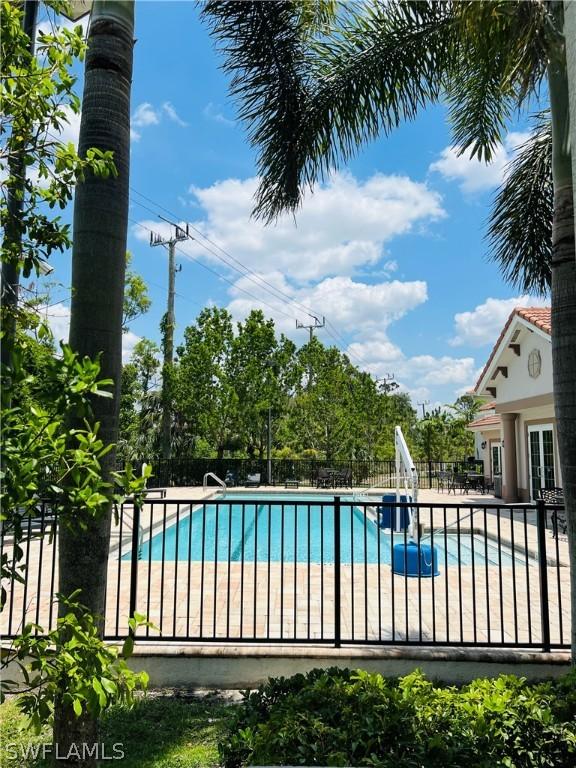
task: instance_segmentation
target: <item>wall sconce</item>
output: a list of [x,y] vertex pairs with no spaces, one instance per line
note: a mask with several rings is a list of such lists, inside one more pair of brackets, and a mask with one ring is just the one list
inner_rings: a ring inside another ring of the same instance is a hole
[[488,442],[484,441],[481,444],[481,449],[484,450],[486,449],[487,443]]

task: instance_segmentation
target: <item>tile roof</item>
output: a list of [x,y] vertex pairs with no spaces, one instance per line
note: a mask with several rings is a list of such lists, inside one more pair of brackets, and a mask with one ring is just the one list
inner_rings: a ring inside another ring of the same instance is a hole
[[496,404],[496,401],[492,400],[494,401],[487,402],[480,406],[478,410],[481,411],[493,410]]
[[518,315],[532,324],[549,334],[551,334],[551,309],[549,306],[544,308],[524,308],[515,310]]
[[473,391],[477,391],[479,385],[492,362],[496,354],[498,348],[507,331],[515,317],[520,317],[524,320],[530,323],[547,333],[551,335],[551,307],[542,308],[532,307],[530,308],[516,308],[512,311],[505,324],[477,381]]
[[490,426],[495,426],[501,423],[500,415],[496,414],[497,415],[492,415],[483,417],[474,421],[467,425],[468,428],[482,428]]

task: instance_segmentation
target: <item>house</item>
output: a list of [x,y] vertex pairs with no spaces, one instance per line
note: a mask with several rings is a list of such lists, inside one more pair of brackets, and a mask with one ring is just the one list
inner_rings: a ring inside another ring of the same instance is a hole
[[476,457],[483,460],[485,476],[494,483],[496,495],[501,495],[506,503],[534,500],[537,489],[562,485],[557,447],[556,424],[552,385],[551,308],[517,308],[510,315],[472,392],[487,401],[480,410],[477,419],[468,426],[475,433]]

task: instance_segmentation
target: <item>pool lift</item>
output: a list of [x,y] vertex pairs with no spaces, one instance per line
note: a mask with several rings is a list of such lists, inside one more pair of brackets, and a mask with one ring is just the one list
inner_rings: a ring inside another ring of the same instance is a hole
[[398,506],[402,501],[417,503],[418,495],[418,474],[408,448],[400,426],[395,426],[395,445],[396,499],[394,532],[400,532],[406,529],[406,508],[407,516],[408,540],[394,545],[392,555],[392,566],[394,573],[408,576],[427,577],[439,575],[437,548],[420,542],[420,528],[418,520],[415,516],[413,507],[402,507]]

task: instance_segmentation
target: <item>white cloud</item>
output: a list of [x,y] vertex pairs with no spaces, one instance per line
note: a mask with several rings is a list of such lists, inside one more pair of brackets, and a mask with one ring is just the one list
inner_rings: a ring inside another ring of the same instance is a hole
[[450,146],[445,148],[438,159],[429,166],[429,171],[440,173],[446,180],[459,182],[460,188],[464,193],[469,194],[477,193],[497,186],[503,181],[506,167],[513,157],[515,149],[528,139],[530,134],[517,132],[511,132],[507,136],[503,144],[496,149],[492,161],[488,164],[475,158],[471,158],[467,153],[460,154],[460,147]]
[[[439,219],[445,215],[439,195],[425,185],[405,177],[376,175],[361,183],[350,175],[337,174],[325,185],[308,195],[296,218],[283,214],[275,224],[267,226],[251,217],[258,181],[254,178],[245,180],[229,179],[205,188],[192,187],[191,191],[205,214],[205,219],[193,223],[203,233],[231,252],[251,270],[269,272],[272,265],[294,282],[314,281],[333,275],[349,275],[361,267],[377,264],[382,257],[385,243],[400,235],[411,231],[419,224]],[[196,240],[181,248],[192,256],[215,261]],[[137,231],[136,236],[146,240],[147,233]],[[387,253],[388,270],[392,267]]]
[[482,304],[476,306],[474,310],[456,314],[454,318],[455,330],[455,336],[449,340],[449,344],[454,347],[467,344],[474,347],[478,347],[488,344],[494,344],[511,312],[517,307],[542,306],[550,305],[548,300],[523,294],[523,296],[506,299],[499,299],[489,298]]
[[126,363],[130,360],[135,346],[142,338],[131,331],[128,331],[123,334],[122,339],[122,362]]
[[136,127],[147,127],[147,126],[159,124],[160,120],[160,114],[153,108],[151,104],[147,102],[142,102],[136,109],[131,119],[132,124]]
[[76,148],[78,145],[81,117],[81,113],[75,113],[69,106],[65,106],[63,110],[66,116],[58,137],[64,143],[72,142]]
[[160,123],[160,114],[149,102],[143,102],[137,106],[131,118],[131,125],[130,134],[132,140],[137,141],[141,138],[141,132],[135,129],[141,129],[152,125],[156,125]]
[[164,115],[171,121],[181,127],[188,127],[188,125],[178,114],[174,106],[171,102],[165,101],[160,108],[155,108],[150,102],[143,102],[137,106],[131,118],[131,125],[130,136],[132,141],[139,141],[142,135],[141,129],[160,124]]
[[[404,283],[396,281],[371,285],[354,281],[348,277],[326,278],[315,285],[296,288],[288,283],[280,272],[259,275],[267,282],[267,286],[258,285],[254,279],[240,278],[229,291],[232,299],[227,308],[237,320],[243,319],[254,308],[260,308],[268,316],[272,308],[278,329],[296,340],[302,341],[302,334],[295,329],[295,320],[308,321],[307,307],[320,318],[324,315],[328,318],[325,343],[334,343],[336,334],[340,345],[342,341],[338,334],[354,337],[358,335],[379,333],[408,312],[427,300],[426,282],[418,281]],[[275,298],[269,291],[265,291],[269,286],[273,286],[285,295]]]
[[[376,373],[394,372],[406,390],[436,386],[434,370],[451,367],[443,378],[460,386],[464,376],[461,369],[471,366],[456,359],[429,360],[427,367],[414,365],[388,337],[388,328],[402,317],[427,301],[427,284],[423,281],[403,281],[389,277],[399,269],[399,261],[392,247],[394,239],[445,216],[440,196],[426,185],[402,176],[375,175],[362,182],[347,174],[335,174],[328,183],[307,196],[296,218],[284,215],[273,225],[265,226],[251,217],[258,179],[227,179],[206,188],[192,187],[190,191],[204,215],[193,223],[199,230],[247,267],[253,274],[242,276],[200,246],[201,237],[179,245],[179,254],[207,261],[234,283],[230,288],[228,308],[237,320],[243,319],[253,308],[261,308],[266,316],[274,318],[277,329],[302,344],[308,335],[296,330],[296,320],[309,321],[307,313],[326,318],[326,327],[317,333],[322,342],[348,350],[353,363]],[[170,227],[154,221],[141,221],[146,230],[136,226],[133,234],[141,240],[148,240],[150,228],[164,236],[169,235]],[[431,380],[429,386],[423,380],[427,375]]]
[[162,109],[169,119],[181,127],[188,127],[188,123],[181,119],[171,102],[163,102]]
[[203,116],[207,119],[230,127],[234,127],[236,123],[235,121],[225,117],[220,106],[213,103],[214,102],[209,102],[204,108],[202,112]]
[[409,393],[414,403],[428,399],[435,395],[437,400],[439,391],[453,393],[453,399],[461,389],[468,390],[475,380],[477,369],[473,357],[453,357],[446,355],[438,357],[431,355],[406,356],[398,346],[391,342],[385,333],[374,333],[365,340],[351,343],[348,350],[352,360],[378,377],[393,373],[396,382],[400,385],[400,389]]
[[[58,303],[48,307],[39,307],[38,311],[41,317],[46,318],[57,345],[61,341],[67,343],[69,338],[70,318],[70,307],[62,303]],[[124,364],[129,360],[135,345],[141,338],[129,330],[122,337],[122,360]]]

